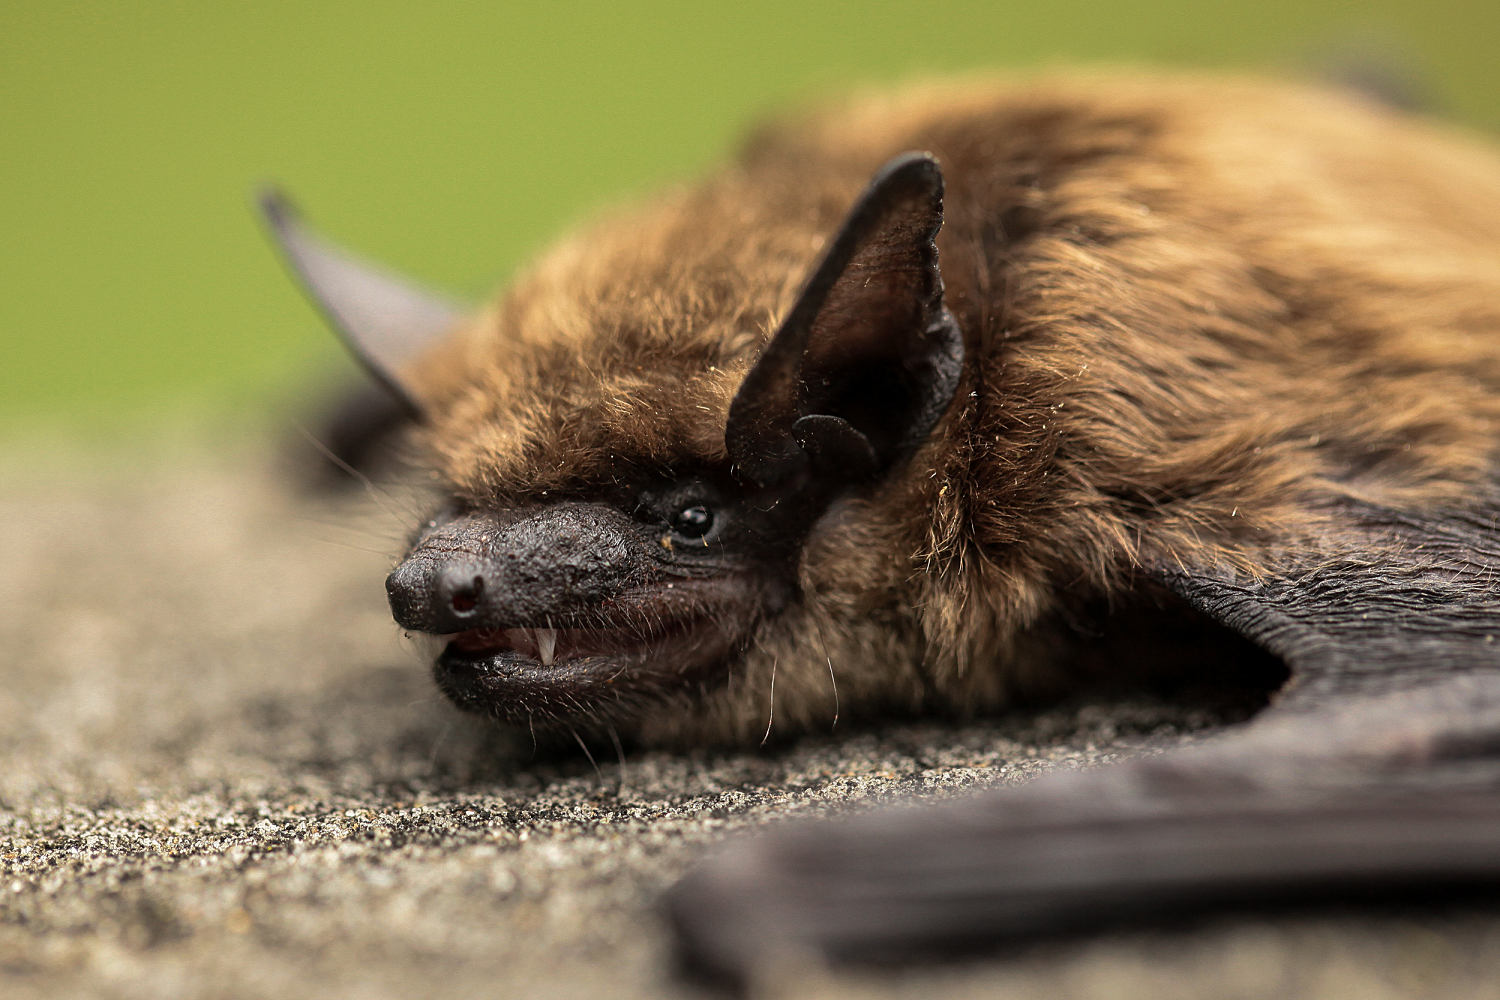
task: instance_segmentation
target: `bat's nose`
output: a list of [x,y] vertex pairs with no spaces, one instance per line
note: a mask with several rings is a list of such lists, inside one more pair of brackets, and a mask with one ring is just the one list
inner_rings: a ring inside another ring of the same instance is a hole
[[483,606],[487,585],[487,574],[482,566],[466,561],[439,563],[429,559],[407,559],[387,577],[386,589],[393,616],[398,624],[407,629],[436,633],[458,632],[474,626]]
[[426,535],[387,579],[386,586],[393,617],[403,628],[442,635],[479,628],[506,628],[579,618],[651,572],[651,555],[624,514],[599,504],[560,504],[508,519],[474,515],[445,524]]

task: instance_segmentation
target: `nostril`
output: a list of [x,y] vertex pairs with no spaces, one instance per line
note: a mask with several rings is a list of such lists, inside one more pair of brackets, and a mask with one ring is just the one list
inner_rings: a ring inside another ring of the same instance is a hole
[[455,587],[450,598],[450,605],[454,612],[461,614],[466,614],[473,611],[477,606],[484,589],[483,577],[476,575],[467,583]]

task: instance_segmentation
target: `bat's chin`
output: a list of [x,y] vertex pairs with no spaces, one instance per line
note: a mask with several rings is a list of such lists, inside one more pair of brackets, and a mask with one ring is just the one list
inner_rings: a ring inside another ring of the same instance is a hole
[[721,620],[702,616],[645,631],[629,628],[534,628],[478,629],[451,635],[433,668],[438,687],[459,707],[516,723],[543,726],[625,718],[638,714],[643,708],[683,690],[707,684],[732,653],[740,638],[727,632]]

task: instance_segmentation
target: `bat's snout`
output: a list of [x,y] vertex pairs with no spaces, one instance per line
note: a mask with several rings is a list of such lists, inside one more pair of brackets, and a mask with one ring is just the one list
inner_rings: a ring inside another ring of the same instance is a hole
[[405,629],[440,634],[474,630],[563,624],[592,616],[601,603],[644,578],[653,562],[636,526],[620,512],[600,504],[566,503],[508,519],[488,514],[473,514],[442,525],[425,536],[385,581],[394,620]]
[[485,592],[495,586],[492,568],[474,559],[435,564],[431,559],[409,558],[387,577],[386,586],[392,614],[398,624],[409,630],[438,633],[456,632],[475,627],[486,607]]

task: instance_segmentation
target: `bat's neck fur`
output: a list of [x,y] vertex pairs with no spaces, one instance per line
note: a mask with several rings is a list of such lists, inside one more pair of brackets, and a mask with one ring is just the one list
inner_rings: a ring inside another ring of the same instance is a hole
[[646,719],[647,738],[760,737],[774,708],[774,732],[828,727],[838,701],[857,708],[994,707],[1020,691],[1067,684],[1068,615],[1116,595],[1143,564],[1219,561],[1249,575],[1316,554],[1327,508],[1349,498],[1418,508],[1460,503],[1492,460],[1500,409],[1500,164],[1491,150],[1339,95],[1244,82],[1104,80],[943,91],[856,104],[755,137],[739,164],[713,181],[565,243],[473,327],[422,362],[417,379],[440,416],[429,435],[442,475],[475,501],[602,480],[631,469],[725,462],[723,429],[732,396],[840,218],[876,166],[902,149],[932,150],[947,176],[946,220],[939,244],[948,305],[964,331],[969,358],[956,402],[922,450],[879,488],[838,501],[812,534],[800,561],[801,600],[763,630],[706,709]]

